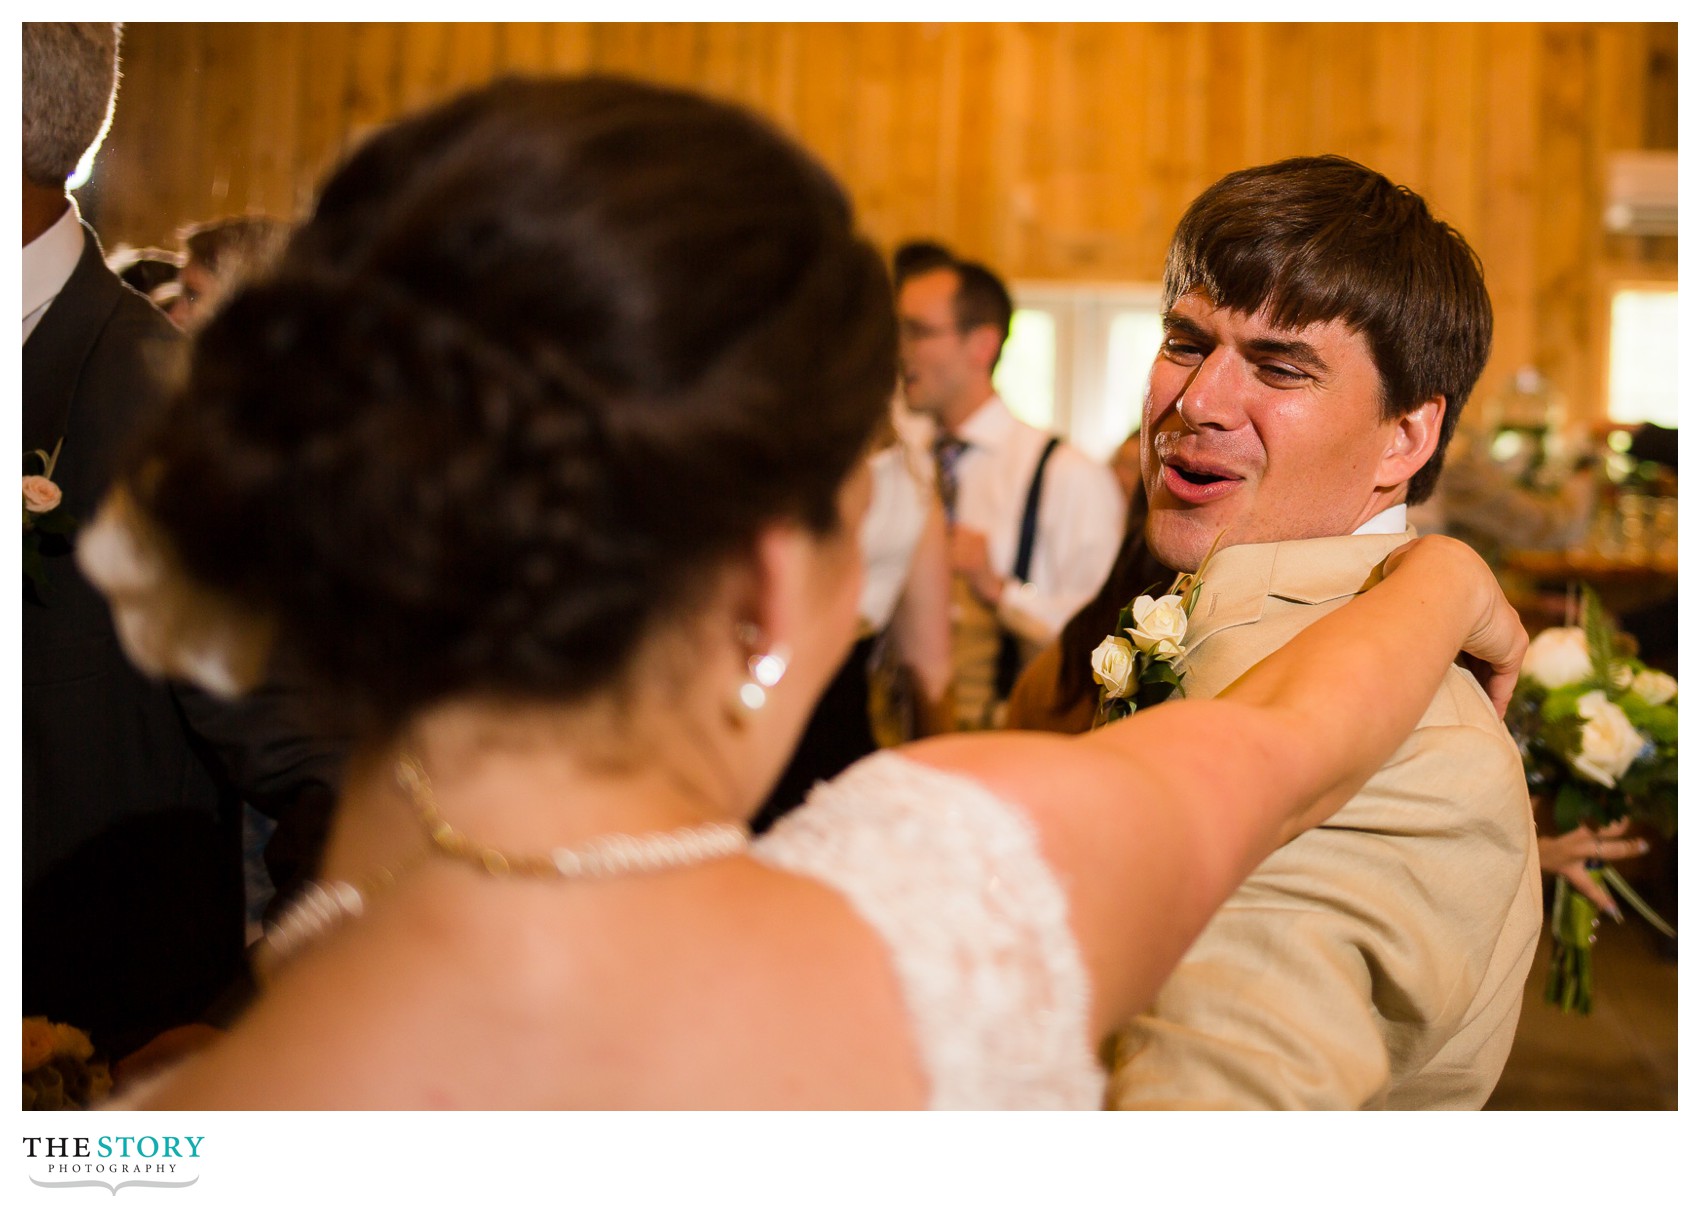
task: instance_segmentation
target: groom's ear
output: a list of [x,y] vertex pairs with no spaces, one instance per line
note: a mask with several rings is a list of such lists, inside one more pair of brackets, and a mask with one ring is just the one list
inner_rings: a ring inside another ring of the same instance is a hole
[[1437,395],[1420,402],[1387,428],[1388,440],[1377,471],[1377,487],[1393,488],[1405,483],[1429,461],[1438,445],[1445,412],[1445,396]]

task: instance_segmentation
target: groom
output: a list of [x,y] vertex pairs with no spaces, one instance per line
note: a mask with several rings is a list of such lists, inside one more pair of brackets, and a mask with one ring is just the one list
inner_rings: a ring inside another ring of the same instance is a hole
[[[1190,624],[1184,695],[1209,698],[1299,631],[1368,585],[1386,556],[1412,536],[1404,511],[1434,490],[1445,448],[1491,346],[1491,310],[1476,254],[1415,195],[1356,163],[1334,156],[1296,159],[1229,174],[1194,201],[1177,228],[1165,266],[1163,343],[1152,370],[1142,426],[1142,469],[1150,506],[1146,535],[1152,553],[1170,568],[1196,570],[1216,542]],[[1534,833],[1518,752],[1475,681],[1455,667],[1402,749],[1335,818],[1281,848],[1250,877],[1200,936],[1150,1012],[1126,1025],[1113,1043],[1111,1107],[1480,1108],[1496,1084],[1511,1044],[1541,918]]]

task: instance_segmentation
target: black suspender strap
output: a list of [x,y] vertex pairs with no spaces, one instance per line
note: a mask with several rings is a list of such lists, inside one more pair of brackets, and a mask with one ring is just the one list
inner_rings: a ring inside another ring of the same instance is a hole
[[[1053,435],[1049,439],[1037,463],[1026,499],[1012,575],[1019,582],[1028,582],[1036,531],[1044,476],[1048,462],[1060,443],[1060,438]],[[1019,645],[1015,637],[1006,629],[1001,632],[995,683],[997,698],[1008,698],[1020,671]]]

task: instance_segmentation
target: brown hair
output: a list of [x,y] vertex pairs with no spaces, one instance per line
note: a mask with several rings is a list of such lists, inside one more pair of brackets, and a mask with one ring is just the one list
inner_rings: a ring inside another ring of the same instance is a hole
[[1013,312],[1011,296],[1003,282],[988,268],[976,262],[957,261],[952,267],[957,275],[958,282],[954,298],[954,309],[958,328],[965,332],[981,326],[991,326],[999,334],[999,349],[991,364],[995,369],[1003,345],[1008,339]]
[[893,251],[892,263],[894,284],[899,290],[909,277],[939,269],[955,267],[956,258],[945,245],[929,240],[910,240],[901,244]]
[[1096,686],[1091,675],[1091,653],[1115,629],[1120,610],[1142,593],[1161,594],[1177,575],[1150,552],[1145,539],[1145,524],[1148,512],[1147,498],[1142,484],[1136,484],[1130,497],[1122,543],[1103,584],[1064,626],[1058,638],[1059,658],[1053,709],[1059,716],[1068,713]]
[[837,492],[885,409],[897,368],[890,283],[878,252],[855,232],[847,199],[827,173],[787,138],[747,111],[692,94],[615,78],[497,81],[380,132],[338,170],[270,273],[239,291],[197,339],[187,384],[153,438],[152,463],[131,485],[193,577],[276,619],[280,642],[357,729],[387,729],[437,699],[467,693],[563,701],[616,685],[648,630],[684,610],[707,576],[748,547],[762,526],[788,517],[821,532],[837,528]]
[[1394,420],[1434,395],[1446,400],[1440,438],[1433,456],[1408,482],[1407,501],[1418,504],[1431,494],[1461,410],[1487,360],[1492,338],[1492,312],[1478,257],[1455,229],[1433,217],[1420,195],[1353,161],[1333,155],[1294,158],[1229,174],[1207,189],[1186,211],[1171,242],[1165,267],[1164,308],[1189,292],[1202,291],[1214,305],[1252,314],[1266,308],[1273,323],[1292,329],[1337,319],[1365,336],[1381,378],[1383,415]]
[[999,333],[999,347],[991,366],[995,368],[1009,334],[1014,309],[1011,296],[1005,284],[992,270],[980,263],[960,259],[945,246],[931,240],[911,240],[899,246],[893,256],[895,282],[899,289],[908,278],[946,269],[957,277],[953,300],[953,312],[957,329],[964,333],[981,326],[992,326]]

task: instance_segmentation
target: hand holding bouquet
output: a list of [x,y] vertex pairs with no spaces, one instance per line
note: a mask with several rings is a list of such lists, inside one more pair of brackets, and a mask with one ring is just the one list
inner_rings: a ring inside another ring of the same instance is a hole
[[[1678,687],[1675,679],[1636,660],[1628,640],[1616,632],[1593,591],[1584,587],[1581,626],[1548,629],[1532,640],[1506,721],[1520,747],[1531,793],[1550,797],[1557,829],[1567,834],[1582,827],[1603,831],[1624,818],[1656,828],[1668,838],[1676,829]],[[1565,1010],[1585,1014],[1592,1008],[1591,952],[1598,921],[1595,899],[1580,893],[1562,873],[1556,877],[1552,920],[1553,960],[1545,998]],[[1646,905],[1617,870],[1598,856],[1584,861],[1587,878],[1608,887],[1658,929],[1674,937],[1673,930]]]

